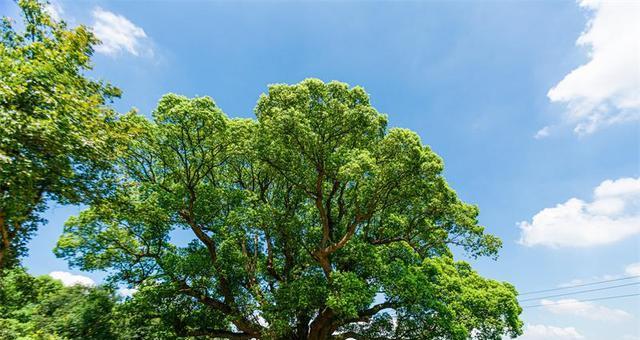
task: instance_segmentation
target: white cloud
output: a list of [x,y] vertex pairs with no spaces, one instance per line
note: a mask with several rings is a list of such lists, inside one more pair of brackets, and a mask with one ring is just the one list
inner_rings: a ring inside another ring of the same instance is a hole
[[634,1],[581,0],[579,5],[593,14],[585,30],[575,44],[589,48],[589,61],[573,70],[548,92],[548,96],[551,101],[565,103],[568,108],[567,119],[575,125],[574,131],[579,134],[585,134],[593,132],[600,127],[620,122],[640,119],[640,38],[640,2]]
[[123,287],[118,289],[118,294],[124,297],[130,297],[138,291],[138,289],[134,288],[125,288]]
[[549,326],[540,324],[540,325],[527,324],[524,329],[524,335],[517,339],[526,340],[563,340],[584,339],[584,336],[579,333],[574,327],[561,327]]
[[64,15],[64,11],[60,3],[56,1],[51,1],[45,5],[45,10],[51,17],[54,21],[60,21],[62,18],[63,13]]
[[49,272],[49,276],[55,279],[62,281],[63,285],[68,286],[78,285],[89,286],[95,286],[95,281],[88,277],[80,275],[76,275],[68,272],[60,271],[54,271],[50,273]]
[[152,56],[153,52],[148,43],[146,33],[142,28],[137,26],[123,16],[103,9],[97,6],[92,13],[95,21],[92,27],[95,34],[101,41],[101,44],[95,47],[96,51],[112,56],[116,56],[124,52],[128,52],[135,56],[145,55]]
[[625,274],[626,274],[630,276],[640,276],[640,262],[636,262],[636,263],[629,264],[625,269]]
[[622,277],[622,275],[612,275],[608,274],[606,275],[598,276],[594,276],[590,278],[586,279],[574,279],[568,282],[563,283],[557,286],[560,287],[567,287],[584,284],[596,282],[600,281],[604,281],[618,279]]
[[550,132],[550,127],[548,126],[546,126],[539,130],[538,130],[534,136],[535,139],[541,139],[549,136]]
[[526,246],[533,246],[540,245],[552,247],[585,247],[609,244],[640,233],[640,178],[624,178],[616,180],[607,180],[601,183],[594,191],[594,198],[591,203],[577,198],[572,198],[551,208],[546,208],[534,215],[531,222],[525,221],[518,223],[521,230],[521,236],[519,243]]
[[571,315],[593,320],[610,321],[620,321],[628,319],[632,317],[629,313],[623,310],[610,308],[590,302],[586,302],[573,299],[563,299],[555,301],[543,299],[539,302],[545,309],[554,314],[558,314]]

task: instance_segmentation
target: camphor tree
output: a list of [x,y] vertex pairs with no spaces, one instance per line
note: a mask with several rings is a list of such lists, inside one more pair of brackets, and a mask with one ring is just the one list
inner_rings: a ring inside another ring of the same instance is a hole
[[[208,97],[190,99],[172,94],[162,97],[151,121],[132,113],[123,119],[134,135],[126,151],[119,156],[120,184],[109,199],[102,200],[68,221],[55,252],[83,270],[109,270],[112,279],[140,288],[127,306],[147,320],[159,320],[168,327],[166,337],[202,336],[235,339],[467,339],[494,339],[521,334],[520,311],[514,286],[480,277],[466,262],[454,262],[450,247],[459,247],[472,256],[495,256],[502,243],[477,223],[478,208],[460,201],[441,175],[444,162],[409,129],[388,129],[386,116],[373,109],[363,88],[309,78],[296,85],[272,85],[254,109],[258,120],[228,118]],[[187,238],[192,241],[181,245],[173,240]]]
[[42,221],[40,215],[48,200],[63,203],[85,203],[106,189],[104,180],[113,161],[110,156],[115,145],[117,115],[104,105],[119,94],[119,90],[106,83],[90,80],[83,74],[91,68],[90,60],[96,40],[86,27],[67,28],[63,22],[55,22],[45,12],[41,3],[34,0],[19,0],[25,27],[16,30],[11,19],[3,17],[0,27],[0,269],[14,266],[26,251],[25,244]]

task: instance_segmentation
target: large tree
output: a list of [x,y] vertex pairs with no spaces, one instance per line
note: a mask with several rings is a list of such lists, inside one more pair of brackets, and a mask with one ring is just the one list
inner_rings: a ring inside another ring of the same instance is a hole
[[55,22],[44,10],[43,4],[35,0],[20,0],[18,3],[25,23],[17,28],[11,18],[3,17],[0,31],[0,268],[13,266],[25,252],[28,239],[42,222],[40,214],[48,201],[77,204],[88,201],[103,190],[102,181],[112,161],[115,134],[116,114],[104,105],[119,94],[119,90],[106,83],[88,79],[85,74],[91,68],[90,59],[96,39],[86,27],[67,28],[64,22]]
[[467,263],[453,261],[452,246],[472,256],[495,256],[501,244],[496,237],[486,234],[477,221],[478,207],[462,202],[442,177],[443,161],[410,130],[387,127],[387,117],[373,108],[364,89],[340,83],[309,79],[295,85],[273,85],[261,96],[255,110],[257,120],[228,118],[208,97],[190,99],[170,93],[161,99],[151,121],[133,114],[126,117],[126,124],[137,134],[119,160],[120,184],[113,196],[92,206],[67,222],[56,253],[83,270],[108,270],[112,279],[141,288],[129,306],[170,327],[165,336],[202,336],[241,339],[341,339],[345,338],[390,339],[501,339],[502,335],[516,336],[522,332],[516,293],[513,286],[480,277]]

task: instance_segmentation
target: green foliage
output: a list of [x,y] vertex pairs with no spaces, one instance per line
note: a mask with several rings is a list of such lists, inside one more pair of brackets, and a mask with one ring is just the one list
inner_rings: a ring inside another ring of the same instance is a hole
[[[121,309],[132,338],[166,338],[191,335],[227,338],[298,339],[359,338],[434,339],[464,339],[473,336],[484,339],[501,339],[502,334],[516,336],[522,332],[515,290],[509,284],[483,279],[466,264],[453,261],[450,246],[460,247],[472,256],[496,256],[501,242],[477,224],[478,207],[461,202],[442,176],[443,162],[412,130],[387,128],[387,117],[373,109],[363,88],[309,79],[295,85],[272,85],[256,104],[257,120],[229,119],[209,97],[191,99],[169,93],[161,99],[151,121],[132,113],[121,120],[133,137],[126,148],[116,154],[120,181],[116,190],[67,222],[55,252],[83,270],[109,270],[112,280],[142,287],[139,293]],[[192,235],[190,244],[181,247],[171,242],[176,233]]]
[[395,309],[396,326],[377,327],[376,323],[385,323],[389,320],[383,318],[368,325],[352,325],[345,327],[344,331],[365,334],[367,338],[422,339],[469,339],[473,334],[475,339],[500,339],[505,330],[505,324],[513,326],[506,334],[514,337],[520,334],[519,327],[521,323],[517,317],[521,310],[514,298],[517,293],[511,285],[482,278],[470,268],[469,264],[462,262],[454,262],[450,257],[426,258],[420,263],[414,263],[408,266],[404,260],[391,259],[379,270],[390,271],[386,276],[393,281],[389,286],[396,303],[404,307]]
[[205,334],[207,329],[215,329],[221,327],[228,323],[221,314],[202,304],[186,295],[180,293],[180,287],[170,284],[146,284],[135,293],[135,297],[117,306],[114,312],[115,328],[119,339],[165,339],[188,338],[192,335],[197,337],[201,332],[192,330],[199,329]]
[[376,292],[373,285],[369,286],[366,281],[361,278],[354,272],[333,272],[331,278],[331,289],[326,302],[327,307],[332,309],[336,314],[346,318],[358,318],[358,311],[367,309],[374,297]]
[[34,0],[19,0],[24,22],[24,31],[17,30],[10,18],[3,17],[0,26],[0,257],[0,268],[15,265],[19,257],[25,253],[25,244],[43,220],[39,216],[48,200],[64,203],[86,203],[106,190],[105,182],[113,160],[112,155],[120,140],[117,115],[105,105],[113,98],[119,96],[120,91],[107,83],[88,79],[84,73],[91,69],[90,58],[97,40],[84,25],[69,30],[63,22],[55,22],[46,14],[41,3]]
[[11,270],[4,270],[0,276],[0,338],[9,340],[18,339],[114,339],[115,335],[112,331],[112,312],[117,300],[111,289],[99,287],[95,288],[81,286],[63,287],[61,283],[47,276],[32,277],[19,267]]
[[[310,78],[296,85],[273,84],[255,105],[256,120],[228,118],[209,97],[191,99],[171,93],[162,97],[150,120],[133,112],[121,117],[106,105],[121,92],[107,83],[86,78],[96,39],[83,25],[69,30],[64,23],[51,20],[37,0],[19,0],[24,19],[24,31],[16,30],[9,18],[3,18],[0,33],[0,339],[174,339],[183,337],[289,339],[367,338],[420,339],[494,339],[521,334],[520,308],[512,285],[482,278],[465,263],[454,261],[450,247],[459,247],[471,256],[496,256],[502,243],[477,223],[478,207],[460,201],[442,175],[443,161],[410,130],[387,127],[387,117],[372,107],[365,89]],[[88,209],[68,220],[55,252],[83,270],[107,270],[112,284],[121,283],[140,288],[133,298],[121,302],[108,287],[65,287],[48,277],[33,278],[16,266],[29,238],[42,222],[40,215],[47,201],[88,205]],[[171,242],[176,233],[193,237],[187,245],[180,246]]]

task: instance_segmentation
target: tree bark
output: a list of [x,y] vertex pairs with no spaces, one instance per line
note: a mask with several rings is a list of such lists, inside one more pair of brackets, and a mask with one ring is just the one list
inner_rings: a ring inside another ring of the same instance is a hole
[[335,313],[329,308],[325,308],[315,319],[311,324],[309,331],[308,340],[322,340],[329,339],[333,332],[332,327],[333,318],[335,317]]
[[9,235],[8,225],[7,225],[4,212],[0,210],[0,269],[3,269],[7,267],[7,263],[9,255],[11,248],[11,241]]

